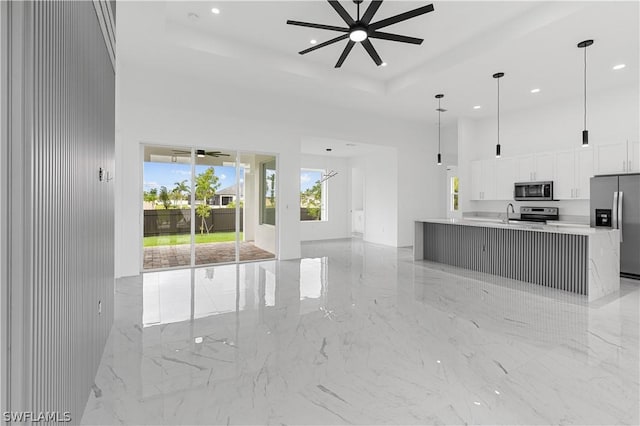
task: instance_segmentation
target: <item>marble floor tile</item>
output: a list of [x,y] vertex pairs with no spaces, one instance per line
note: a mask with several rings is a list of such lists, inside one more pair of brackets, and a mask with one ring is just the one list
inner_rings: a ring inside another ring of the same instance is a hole
[[591,303],[583,296],[413,259],[411,250],[378,246],[357,239],[304,243],[302,260],[274,261],[148,273],[116,282],[115,322],[81,423],[88,424],[599,424],[639,424],[640,408],[640,282],[622,279],[620,292]]

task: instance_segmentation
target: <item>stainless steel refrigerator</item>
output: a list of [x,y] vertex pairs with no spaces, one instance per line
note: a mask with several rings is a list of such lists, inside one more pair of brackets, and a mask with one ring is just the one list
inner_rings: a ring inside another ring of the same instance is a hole
[[590,183],[590,223],[592,227],[609,227],[621,230],[620,265],[621,275],[633,278],[640,279],[640,174],[625,174],[623,175],[606,175],[592,177]]

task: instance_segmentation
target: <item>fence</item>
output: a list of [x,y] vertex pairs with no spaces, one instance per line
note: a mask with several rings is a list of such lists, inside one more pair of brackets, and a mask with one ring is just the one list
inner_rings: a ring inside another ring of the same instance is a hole
[[[162,210],[144,210],[144,236],[154,236],[180,234],[186,234],[190,233],[191,225],[191,213],[190,209],[166,209]],[[210,215],[205,220],[207,226],[210,232],[226,232],[235,231],[236,209],[228,208],[210,209]],[[201,219],[196,213],[195,220],[196,220],[195,227],[196,233],[200,233]],[[243,231],[243,209],[240,209],[240,231]]]

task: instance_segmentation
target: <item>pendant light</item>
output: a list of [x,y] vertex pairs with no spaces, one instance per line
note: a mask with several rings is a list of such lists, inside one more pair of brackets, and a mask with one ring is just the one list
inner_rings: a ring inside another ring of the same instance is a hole
[[495,78],[497,82],[497,137],[496,154],[496,158],[501,158],[500,131],[500,92],[499,79],[503,77],[504,73],[500,72],[493,74],[493,78]]
[[438,166],[442,165],[441,152],[441,114],[442,112],[446,112],[446,109],[441,108],[440,101],[444,96],[444,94],[438,94],[434,97],[439,100],[438,101],[438,108],[435,110],[438,111],[438,145],[437,164]]
[[584,49],[584,128],[582,132],[582,146],[587,147],[589,143],[588,138],[588,132],[586,124],[587,120],[587,47],[592,45],[595,42],[592,40],[585,40],[577,44],[577,47]]

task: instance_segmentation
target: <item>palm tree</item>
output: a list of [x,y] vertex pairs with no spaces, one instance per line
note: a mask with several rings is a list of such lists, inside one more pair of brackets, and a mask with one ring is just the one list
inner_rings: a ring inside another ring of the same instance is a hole
[[178,193],[181,195],[182,199],[187,199],[187,197],[190,193],[190,187],[186,184],[187,180],[183,180],[183,181],[174,183],[175,187],[174,187],[173,191]]

